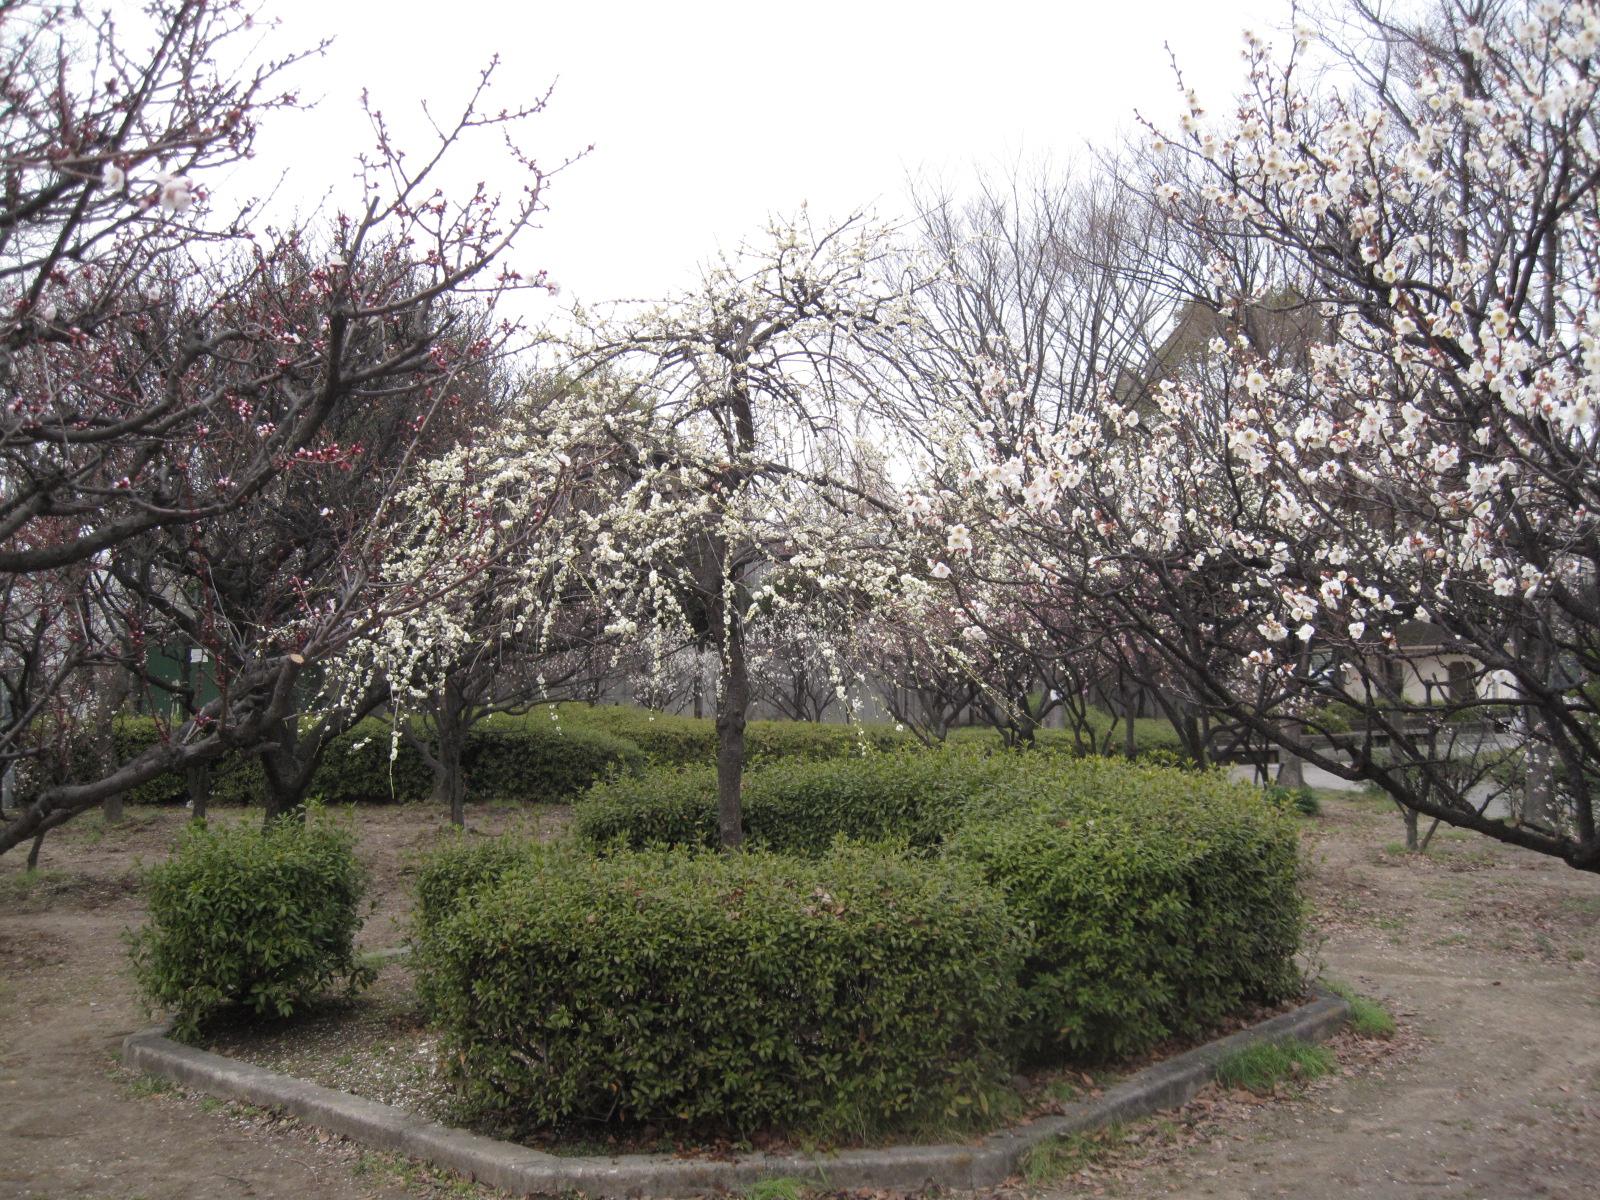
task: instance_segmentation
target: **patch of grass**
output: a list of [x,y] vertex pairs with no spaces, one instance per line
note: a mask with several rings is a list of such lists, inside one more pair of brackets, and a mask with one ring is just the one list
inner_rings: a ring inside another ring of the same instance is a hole
[[161,1077],[146,1074],[135,1077],[127,1085],[129,1092],[136,1097],[147,1097],[170,1094],[178,1091],[178,1086],[171,1081]]
[[1258,1094],[1266,1094],[1280,1083],[1287,1081],[1306,1082],[1327,1074],[1335,1067],[1335,1056],[1327,1047],[1291,1040],[1263,1043],[1229,1054],[1218,1064],[1216,1078],[1225,1087],[1242,1088]]
[[464,1200],[499,1195],[458,1175],[398,1156],[374,1152],[362,1152],[350,1166],[351,1173],[357,1177],[378,1179],[398,1184],[411,1191],[427,1188],[425,1194],[431,1197],[456,1197]]
[[1044,1090],[1052,1099],[1062,1103],[1074,1102],[1082,1096],[1084,1090],[1080,1085],[1069,1079],[1058,1079],[1047,1084]]
[[1389,1038],[1396,1032],[1397,1026],[1394,1016],[1381,1004],[1366,997],[1354,996],[1349,999],[1350,1007],[1349,1027],[1360,1036],[1366,1037]]
[[1600,916],[1600,896],[1594,897],[1567,897],[1562,900],[1563,907],[1582,914]]
[[126,807],[121,820],[117,822],[107,822],[103,810],[97,810],[67,824],[53,836],[64,843],[85,846],[97,845],[104,841],[109,832],[125,835],[134,830],[152,825],[160,818],[157,812],[136,807]]
[[9,872],[0,876],[0,904],[7,905],[28,899],[42,892],[54,892],[66,886],[71,878],[66,871],[47,868]]
[[1115,1123],[1098,1130],[1070,1134],[1048,1140],[1032,1148],[1023,1159],[1021,1169],[1024,1182],[1031,1187],[1046,1187],[1056,1185],[1084,1168],[1102,1160],[1119,1147],[1125,1138],[1124,1128],[1119,1124]]
[[804,1181],[791,1177],[780,1177],[760,1181],[751,1187],[746,1194],[747,1200],[801,1200],[810,1191],[809,1187]]
[[1324,980],[1326,989],[1346,1000],[1350,1007],[1349,1027],[1360,1036],[1388,1038],[1396,1032],[1397,1024],[1393,1016],[1384,1005],[1377,1001],[1359,994],[1347,984],[1336,980]]

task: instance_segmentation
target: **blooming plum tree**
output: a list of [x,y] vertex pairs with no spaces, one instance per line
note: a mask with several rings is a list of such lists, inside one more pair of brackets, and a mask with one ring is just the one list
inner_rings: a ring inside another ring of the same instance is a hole
[[[1600,8],[1593,3],[1484,6],[1445,2],[1413,26],[1359,8],[1357,28],[1371,43],[1320,42],[1342,70],[1310,71],[1319,35],[1303,27],[1285,57],[1252,39],[1249,84],[1234,122],[1212,127],[1193,94],[1176,133],[1158,138],[1170,180],[1156,194],[1215,247],[1218,286],[1235,277],[1227,256],[1268,256],[1276,265],[1254,292],[1225,297],[1206,369],[1160,382],[1143,398],[1103,390],[1100,408],[1053,428],[1031,426],[986,506],[948,492],[930,508],[1008,545],[1018,562],[1158,652],[1207,705],[1292,754],[1343,776],[1375,782],[1409,810],[1600,871],[1593,798],[1600,732],[1593,680],[1600,661],[1597,419],[1600,352],[1592,315],[1600,286],[1600,119],[1593,66],[1600,41]],[[1272,361],[1242,321],[1250,306],[1277,303],[1315,312],[1306,370]],[[1532,779],[1541,802],[1512,821],[1489,806],[1506,777]],[[1463,662],[1455,682],[1419,679],[1415,647]]]
[[[508,288],[543,284],[495,265],[540,209],[544,172],[507,140],[528,181],[506,204],[479,188],[455,197],[440,190],[441,163],[465,140],[511,133],[542,104],[485,116],[486,71],[457,121],[441,123],[434,153],[408,161],[373,111],[379,149],[365,161],[362,207],[321,229],[260,230],[253,204],[226,207],[207,187],[217,168],[250,155],[257,120],[294,99],[275,90],[289,60],[224,72],[254,23],[249,6],[218,0],[165,0],[149,7],[149,45],[130,45],[112,20],[53,5],[0,5],[0,180],[0,554],[6,715],[0,722],[0,763],[22,772],[27,802],[0,827],[0,852],[159,773],[270,741],[294,707],[306,666],[333,654],[389,603],[416,602],[439,585],[375,592],[369,569],[373,536],[351,512],[320,515],[352,523],[331,540],[323,585],[297,588],[289,559],[270,564],[298,607],[274,629],[228,627],[207,609],[223,562],[214,552],[231,516],[253,505],[258,519],[299,482],[361,461],[356,442],[342,439],[375,404],[409,404],[404,428],[424,428],[462,374],[499,350],[512,326],[487,321],[472,339],[452,339],[452,324],[469,294],[484,306]],[[52,746],[72,743],[95,672],[109,663],[142,672],[147,651],[173,631],[242,648],[225,665],[218,698],[176,724],[155,747],[111,769],[72,779],[28,773]],[[271,555],[244,535],[228,546],[236,559]]]

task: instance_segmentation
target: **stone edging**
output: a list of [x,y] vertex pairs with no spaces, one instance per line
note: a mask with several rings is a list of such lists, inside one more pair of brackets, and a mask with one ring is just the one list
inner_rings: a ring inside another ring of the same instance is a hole
[[284,1111],[306,1123],[373,1147],[426,1161],[515,1194],[555,1194],[574,1190],[595,1197],[667,1197],[708,1192],[743,1192],[764,1178],[794,1178],[836,1189],[884,1189],[915,1192],[931,1185],[962,1190],[994,1186],[1015,1173],[1028,1150],[1053,1138],[1179,1106],[1210,1082],[1222,1057],[1252,1044],[1296,1038],[1313,1042],[1328,1037],[1348,1018],[1349,1004],[1341,998],[1321,991],[1299,1008],[1150,1067],[1109,1088],[1100,1097],[1070,1104],[1064,1112],[991,1134],[967,1144],[918,1145],[794,1155],[750,1154],[726,1161],[651,1154],[593,1157],[556,1156],[427,1121],[403,1110],[174,1042],[163,1025],[129,1035],[122,1044],[125,1065],[219,1097]]

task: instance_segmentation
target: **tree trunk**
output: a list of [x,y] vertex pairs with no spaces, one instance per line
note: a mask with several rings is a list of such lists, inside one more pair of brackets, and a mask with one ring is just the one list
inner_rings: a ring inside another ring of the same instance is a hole
[[464,714],[466,706],[461,690],[454,678],[447,678],[442,697],[434,712],[436,744],[430,764],[433,769],[433,801],[448,808],[452,822],[460,828],[465,824],[464,801],[465,794],[463,762],[466,737]]
[[1278,786],[1293,789],[1305,787],[1303,760],[1280,745],[1279,754],[1279,767],[1276,782]]
[[466,738],[462,738],[459,728],[448,730],[440,724],[434,762],[430,763],[434,769],[434,803],[450,810],[450,821],[454,826],[467,827],[467,794],[466,779],[461,769],[461,759],[466,747]]
[[[1548,741],[1540,741],[1541,715],[1535,706],[1530,705],[1523,708],[1523,721],[1528,740],[1524,786],[1520,817],[1521,823],[1543,831],[1556,828],[1553,765]],[[1540,636],[1530,652],[1525,647],[1523,656],[1532,660],[1532,666],[1539,679],[1550,679],[1552,659],[1549,642]]]
[[720,689],[717,699],[716,727],[718,738],[717,768],[719,833],[721,847],[725,850],[737,849],[743,842],[741,805],[742,773],[745,755],[745,730],[750,691],[741,617],[735,612],[725,623]]
[[[107,678],[102,678],[93,717],[96,727],[91,741],[95,770],[102,774],[108,774],[117,767],[117,753],[114,730],[114,721],[117,713],[122,707],[131,689],[130,676],[116,668]],[[102,800],[102,816],[106,825],[119,824],[124,818],[124,793],[116,792]]]
[[210,764],[205,761],[189,765],[184,771],[186,788],[192,821],[203,823],[206,819],[210,791],[211,771]]
[[275,743],[261,752],[260,758],[266,785],[264,826],[281,818],[304,820],[304,806],[311,773],[303,767],[298,753],[299,743],[298,713],[291,713],[278,723],[278,737]]
[[1291,788],[1300,788],[1305,786],[1303,760],[1289,749],[1286,743],[1288,726],[1279,725],[1280,737],[1278,741],[1279,768],[1276,782],[1280,787]]
[[1408,807],[1402,807],[1406,838],[1405,844],[1407,852],[1418,853],[1421,849],[1421,844],[1419,836],[1419,815],[1416,809]]
[[464,801],[465,791],[460,762],[461,753],[459,746],[449,749],[442,739],[438,747],[438,757],[433,765],[433,781],[431,802],[448,810],[452,824],[464,829],[465,821]]
[[1028,706],[1028,699],[1025,694],[1014,706],[1011,723],[1014,745],[1018,748],[1032,748],[1036,741],[1038,722]]
[[1534,743],[1529,746],[1521,813],[1521,822],[1536,829],[1546,830],[1555,828],[1553,774],[1549,749],[1541,744]]

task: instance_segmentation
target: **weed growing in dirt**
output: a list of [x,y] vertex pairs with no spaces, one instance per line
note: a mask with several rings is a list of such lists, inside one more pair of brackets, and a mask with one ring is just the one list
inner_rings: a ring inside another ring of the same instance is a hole
[[1064,1135],[1039,1144],[1028,1152],[1021,1163],[1024,1182],[1031,1187],[1045,1187],[1057,1184],[1086,1167],[1100,1161],[1120,1146],[1126,1136],[1122,1125],[1114,1123],[1098,1130]]
[[1358,996],[1351,1000],[1350,1028],[1361,1036],[1387,1038],[1393,1036],[1397,1028],[1395,1018],[1384,1006],[1373,1000]]
[[490,1195],[489,1190],[455,1174],[415,1161],[384,1153],[364,1152],[350,1165],[351,1174],[359,1178],[375,1178],[398,1184],[413,1192],[426,1188],[425,1194],[430,1197],[450,1197],[470,1200]]
[[1327,1074],[1335,1067],[1335,1056],[1329,1048],[1292,1040],[1259,1044],[1230,1054],[1218,1064],[1216,1079],[1225,1087],[1242,1088],[1258,1094],[1269,1093],[1279,1082],[1292,1081],[1305,1082]]
[[1335,981],[1328,981],[1325,986],[1332,992],[1346,1000],[1350,1007],[1349,1028],[1359,1036],[1386,1038],[1390,1037],[1396,1032],[1397,1026],[1394,1016],[1381,1003],[1358,994],[1349,985]]
[[154,1075],[140,1075],[130,1081],[127,1086],[130,1093],[137,1097],[148,1097],[175,1093],[178,1089],[177,1085],[171,1081]]
[[131,831],[150,826],[159,820],[158,812],[136,809],[127,809],[119,821],[108,823],[103,812],[96,812],[78,821],[73,822],[55,836],[61,843],[82,846],[92,846],[102,844],[108,833],[115,832],[120,836],[125,836]]

